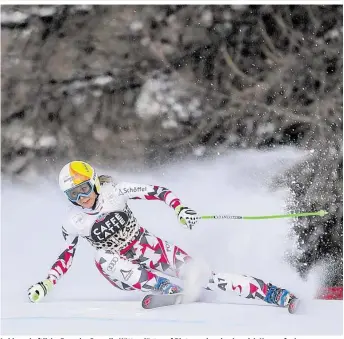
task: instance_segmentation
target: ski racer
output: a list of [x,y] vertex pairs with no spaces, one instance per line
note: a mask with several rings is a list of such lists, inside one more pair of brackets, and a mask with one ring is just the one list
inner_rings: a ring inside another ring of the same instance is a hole
[[[47,278],[35,284],[28,289],[28,296],[31,302],[39,302],[53,289],[57,282],[71,267],[78,243],[79,237],[85,238],[95,249],[95,264],[99,271],[114,287],[128,291],[137,290],[165,294],[172,294],[182,292],[182,288],[159,273],[183,280],[188,268],[187,264],[193,260],[184,250],[177,246],[156,236],[140,225],[127,203],[129,199],[141,199],[162,201],[174,210],[181,225],[186,228],[191,230],[198,220],[197,212],[182,204],[180,200],[171,190],[163,187],[124,182],[115,183],[110,176],[102,175],[98,176],[91,165],[83,161],[72,161],[64,166],[59,175],[59,186],[69,200],[74,206],[62,227],[62,233],[66,243],[65,249],[60,255],[48,273]],[[244,275],[212,272],[204,289],[215,291],[233,292],[245,298],[260,299],[268,303],[284,307],[290,307],[292,300],[297,298],[287,290],[280,288],[255,277]]]

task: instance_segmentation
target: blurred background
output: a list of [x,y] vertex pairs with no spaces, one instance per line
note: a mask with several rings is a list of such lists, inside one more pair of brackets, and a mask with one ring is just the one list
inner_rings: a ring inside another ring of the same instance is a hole
[[[1,161],[2,183],[35,188],[36,178],[51,179],[54,184],[60,167],[70,160],[81,159],[89,161],[96,167],[139,172],[188,161],[212,164],[218,159],[239,150],[243,152],[286,152],[291,147],[306,155],[290,162],[280,173],[269,180],[270,190],[287,189],[285,212],[326,210],[330,213],[324,218],[312,217],[294,220],[290,228],[296,239],[296,250],[286,256],[290,266],[304,280],[315,265],[324,264],[323,286],[340,287],[343,283],[343,199],[342,195],[343,133],[342,129],[343,103],[343,8],[339,5],[212,5],[113,5],[106,6],[84,5],[7,5],[1,7],[1,145]],[[246,168],[260,158],[249,155]],[[222,165],[233,167],[233,157]],[[217,174],[207,169],[206,176]]]

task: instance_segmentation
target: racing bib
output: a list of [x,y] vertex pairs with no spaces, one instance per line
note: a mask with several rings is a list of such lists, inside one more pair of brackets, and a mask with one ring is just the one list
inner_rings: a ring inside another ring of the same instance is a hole
[[112,237],[118,233],[122,233],[123,230],[128,222],[128,214],[122,211],[116,211],[100,215],[93,225],[91,231],[91,238],[95,243],[103,242]]

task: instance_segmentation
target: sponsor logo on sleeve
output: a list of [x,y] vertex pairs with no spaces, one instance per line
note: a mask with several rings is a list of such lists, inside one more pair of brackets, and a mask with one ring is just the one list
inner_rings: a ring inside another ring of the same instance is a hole
[[132,193],[144,192],[148,190],[147,189],[146,187],[142,187],[139,186],[135,187],[125,188],[119,189],[119,195],[122,195]]
[[81,230],[83,229],[84,225],[84,218],[83,214],[79,213],[81,214],[74,215],[72,218],[72,221],[76,229],[80,231]]
[[62,233],[65,240],[67,239],[68,235],[68,233],[62,225]]

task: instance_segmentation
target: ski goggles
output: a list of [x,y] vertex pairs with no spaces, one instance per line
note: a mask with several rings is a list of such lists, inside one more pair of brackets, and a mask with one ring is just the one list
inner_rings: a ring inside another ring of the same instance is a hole
[[70,201],[75,202],[77,202],[80,198],[81,197],[87,197],[91,194],[93,190],[93,186],[90,181],[86,181],[70,189],[65,191],[65,193]]

